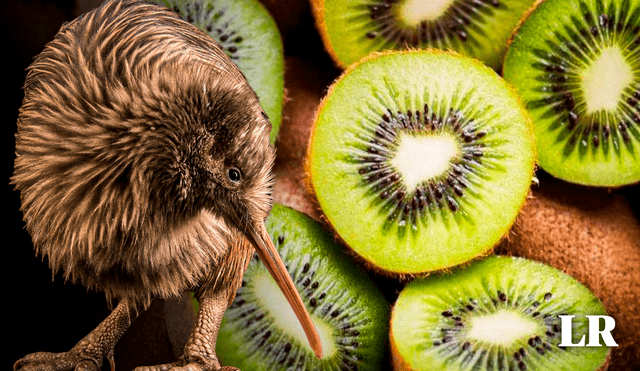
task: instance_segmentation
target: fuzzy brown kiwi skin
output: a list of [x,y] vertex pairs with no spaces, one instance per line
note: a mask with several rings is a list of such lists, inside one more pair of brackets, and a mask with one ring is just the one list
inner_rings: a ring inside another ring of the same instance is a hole
[[640,224],[623,195],[603,189],[573,185],[544,175],[539,187],[534,187],[532,197],[521,211],[509,235],[496,249],[496,253],[525,257],[551,265],[572,276],[589,288],[604,304],[608,314],[616,320],[616,326],[612,334],[619,346],[611,349],[609,371],[624,371],[640,369],[640,303]]
[[275,145],[276,149],[276,159],[273,170],[275,181],[273,197],[275,202],[288,206],[309,216],[317,221],[322,221],[320,208],[308,194],[304,174],[304,163],[310,134],[316,110],[323,96],[325,89],[339,73],[328,58],[323,58],[315,54],[306,57],[290,56],[285,57],[285,96],[282,122]]
[[323,59],[320,55],[314,54],[307,57],[289,56],[285,57],[285,94],[282,123],[276,143],[276,152],[277,160],[281,161],[294,162],[302,164],[305,160],[310,135],[317,108],[324,95],[327,86],[341,73],[333,67],[328,59]]

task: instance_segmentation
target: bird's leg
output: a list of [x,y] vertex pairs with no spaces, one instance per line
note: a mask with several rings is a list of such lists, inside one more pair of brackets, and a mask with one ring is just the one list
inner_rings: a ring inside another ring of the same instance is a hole
[[73,370],[84,371],[100,371],[103,359],[107,358],[111,366],[111,371],[115,371],[114,352],[114,347],[131,323],[137,314],[131,308],[128,300],[122,300],[105,320],[67,352],[60,353],[40,352],[30,354],[17,361],[14,365],[14,371],[69,371]]
[[228,371],[239,370],[233,367],[221,367],[215,352],[216,341],[221,321],[229,303],[229,295],[227,289],[220,289],[197,297],[199,301],[199,310],[197,314],[195,326],[185,346],[183,354],[177,362],[152,366],[137,367],[134,371],[164,371],[168,370],[177,371]]

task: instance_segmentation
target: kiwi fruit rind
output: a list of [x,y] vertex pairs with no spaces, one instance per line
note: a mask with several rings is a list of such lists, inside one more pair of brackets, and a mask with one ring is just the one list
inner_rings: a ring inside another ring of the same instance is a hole
[[609,347],[559,347],[562,327],[559,315],[574,315],[572,333],[574,344],[589,331],[588,315],[607,315],[604,306],[588,289],[573,278],[550,266],[527,259],[499,256],[491,256],[445,274],[436,274],[412,281],[401,292],[393,308],[390,329],[392,355],[395,370],[516,370],[595,371],[606,363]]
[[249,84],[258,95],[261,106],[269,118],[272,125],[270,137],[271,143],[275,143],[282,118],[282,114],[284,95],[284,57],[283,44],[277,25],[265,7],[257,0],[152,0],[155,2],[173,9],[185,20],[203,30],[219,43],[225,52],[244,74]]
[[417,274],[454,266],[486,253],[507,233],[524,201],[532,181],[535,159],[533,137],[530,118],[514,91],[491,69],[474,59],[455,53],[432,49],[375,53],[351,66],[332,85],[320,104],[312,131],[306,165],[310,186],[326,219],[339,237],[371,267],[391,275]]
[[479,59],[494,68],[498,68],[504,57],[507,41],[512,31],[525,11],[533,4],[534,0],[450,0],[442,1],[396,0],[312,0],[311,3],[317,26],[327,50],[337,64],[343,68],[374,51],[425,48],[436,48],[456,51]]
[[503,77],[514,85],[531,112],[535,126],[540,167],[558,178],[583,185],[616,187],[640,181],[640,0],[546,0],[530,11],[513,35],[504,63]]
[[275,204],[266,222],[266,226],[301,295],[322,340],[323,348],[323,359],[317,359],[308,344],[303,331],[285,299],[266,269],[255,257],[250,263],[234,300],[226,312],[218,335],[217,352],[222,364],[237,367],[243,370],[307,370],[311,371],[332,370],[381,370],[388,337],[389,304],[372,282],[367,274],[343,254],[342,247],[336,243],[331,234],[323,230],[320,225],[303,214],[280,204]]
[[334,68],[328,58],[324,59],[317,55],[310,56],[286,56],[285,61],[285,84],[286,96],[283,108],[283,118],[280,130],[280,135],[275,144],[277,161],[303,163],[307,152],[308,141],[316,110],[322,98],[327,87],[341,72]]
[[532,186],[532,195],[519,214],[508,237],[496,249],[497,253],[524,257],[550,265],[574,277],[592,291],[604,304],[608,314],[615,319],[616,325],[611,334],[619,346],[612,349],[608,371],[640,370],[640,262],[640,223],[624,195],[619,191],[611,192],[607,189],[575,185],[547,176],[540,179],[540,186]]
[[316,109],[322,98],[326,87],[336,78],[339,73],[328,58],[320,58],[314,55],[302,57],[296,56],[287,56],[285,60],[285,81],[286,97],[283,110],[283,118],[276,144],[276,160],[274,164],[273,171],[275,182],[273,192],[274,201],[291,207],[317,220],[321,219],[320,214],[312,198],[307,195],[305,183],[304,164],[308,146],[308,141],[315,114]]

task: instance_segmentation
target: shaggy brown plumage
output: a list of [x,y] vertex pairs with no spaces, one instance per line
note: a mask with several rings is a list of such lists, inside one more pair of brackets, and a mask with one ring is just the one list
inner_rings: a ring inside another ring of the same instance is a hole
[[[153,297],[174,297],[195,288],[200,299],[216,298],[217,302],[204,312],[222,313],[233,297],[257,241],[265,236],[263,224],[271,206],[271,170],[275,152],[269,144],[270,123],[260,107],[257,97],[238,69],[208,35],[178,18],[171,10],[140,1],[107,1],[103,6],[63,26],[57,36],[31,64],[24,87],[25,97],[19,115],[13,183],[20,192],[25,223],[38,253],[47,256],[53,271],[62,270],[66,278],[106,292],[108,298],[121,304],[112,315],[126,327],[136,308],[145,308]],[[17,368],[44,362],[42,357],[18,361]],[[217,315],[213,315],[215,333],[206,335],[215,343]],[[96,363],[109,354],[99,354],[89,358]],[[214,353],[212,364],[203,368],[218,369]]]
[[[66,277],[105,291],[109,296],[147,302],[153,296],[176,296],[200,283],[210,268],[227,259],[240,259],[233,271],[239,271],[251,249],[244,247],[245,254],[230,255],[229,245],[240,248],[231,218],[249,214],[258,222],[267,216],[270,203],[270,170],[274,155],[268,143],[269,123],[263,116],[256,97],[236,67],[209,37],[193,27],[187,27],[169,11],[155,6],[115,1],[63,27],[61,32],[31,64],[25,84],[25,96],[18,120],[15,169],[12,181],[20,191],[25,222],[38,251],[47,256],[54,270],[62,270]],[[226,170],[231,167],[241,169],[243,181],[237,186],[228,180]]]

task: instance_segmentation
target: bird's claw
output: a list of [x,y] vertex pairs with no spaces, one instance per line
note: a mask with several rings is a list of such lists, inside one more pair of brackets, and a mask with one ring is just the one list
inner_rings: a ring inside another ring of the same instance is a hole
[[[40,352],[29,354],[15,362],[13,368],[14,371],[100,371],[102,363],[100,358],[97,360],[90,356],[85,355],[77,351],[75,348],[70,351],[61,353]],[[113,357],[108,357],[113,370]]]

